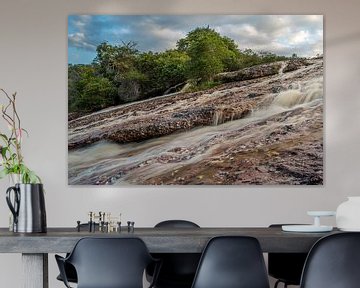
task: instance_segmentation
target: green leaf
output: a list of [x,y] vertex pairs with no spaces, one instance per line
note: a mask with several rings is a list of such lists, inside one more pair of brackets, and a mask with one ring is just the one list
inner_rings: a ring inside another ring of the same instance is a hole
[[34,184],[41,183],[41,181],[40,177],[35,174],[35,173],[26,166],[24,164],[20,164],[18,168],[19,168],[19,171],[22,176],[22,182],[27,184],[28,183]]
[[3,158],[6,158],[6,152],[8,151],[8,147],[2,147],[1,150],[1,154]]
[[8,168],[7,170],[6,168],[0,171],[0,179],[2,179],[9,174]]
[[39,177],[32,171],[31,170],[28,174],[30,182],[31,183],[35,184],[37,183],[41,183],[41,181]]
[[20,129],[25,132],[28,137],[29,135],[29,134],[27,130],[23,128]]
[[8,138],[5,134],[1,134],[0,132],[0,137],[3,138],[4,142],[8,142]]

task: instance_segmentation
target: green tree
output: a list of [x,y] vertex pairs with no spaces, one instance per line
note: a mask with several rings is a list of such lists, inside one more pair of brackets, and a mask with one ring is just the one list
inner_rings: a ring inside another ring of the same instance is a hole
[[189,56],[185,53],[180,51],[174,50],[168,50],[159,54],[156,63],[157,69],[157,74],[159,78],[159,81],[163,82],[165,89],[185,81],[186,77],[185,75],[187,62],[189,61]]
[[86,65],[80,64],[74,65],[70,64],[68,67],[68,102],[69,112],[79,112],[79,108],[76,103],[81,96],[83,92],[85,83],[84,79],[92,78],[96,77],[96,69],[91,65]]
[[188,53],[190,60],[188,63],[188,71],[187,71],[189,78],[194,80],[209,81],[218,73],[222,72],[224,70],[224,66],[222,60],[220,56],[223,52],[223,47],[217,47],[218,43],[209,37],[203,37],[192,44],[189,48]]
[[189,59],[186,53],[175,50],[169,50],[160,53],[146,52],[138,56],[137,67],[145,76],[143,84],[145,86],[143,90],[146,97],[158,96],[162,94],[170,88],[182,83],[186,81],[186,66]]
[[99,110],[105,108],[114,104],[114,97],[116,94],[116,90],[108,79],[103,77],[90,77],[85,79],[81,80],[81,84],[83,85],[83,89],[81,95],[77,99],[74,104],[76,111],[87,112],[91,112]]
[[186,37],[177,41],[177,46],[178,50],[187,53],[190,58],[187,67],[187,75],[194,81],[200,80],[201,81],[211,81],[214,76],[219,72],[233,70],[238,67],[238,60],[239,52],[234,41],[227,37],[222,36],[214,30],[207,27],[205,28],[198,28],[188,33]]
[[119,74],[128,72],[129,70],[133,69],[135,61],[136,56],[139,52],[136,48],[137,43],[133,42],[124,43],[121,45],[112,45],[104,42],[97,46],[97,55],[93,62],[97,65],[100,73],[105,76],[112,78],[119,75]]
[[137,50],[135,41],[116,45],[112,45],[106,42],[101,43],[96,50],[97,54],[92,64],[88,65],[68,65],[68,101],[69,112],[88,112],[102,109],[108,106],[129,102],[144,98],[148,98],[178,91],[189,81],[195,83],[194,90],[205,89],[217,84],[212,81],[214,76],[221,72],[231,71],[260,64],[287,59],[268,52],[255,52],[250,49],[240,51],[234,40],[222,35],[208,27],[200,27],[189,32],[186,37],[178,40],[176,49],[169,50],[162,52],[141,52]]
[[250,49],[246,49],[240,52],[240,58],[241,68],[251,67],[252,66],[256,65],[261,64],[261,58],[257,53]]
[[99,72],[116,86],[117,90],[117,96],[115,100],[116,104],[133,101],[142,97],[142,88],[145,77],[136,67],[137,59],[139,56],[139,52],[136,48],[136,43],[131,41],[120,45],[112,45],[105,42],[100,44],[97,48],[97,55],[94,61],[94,65],[97,65]]
[[136,69],[132,69],[123,74],[119,75],[118,82],[119,83],[118,90],[118,94],[122,103],[130,102],[143,98],[144,94],[144,87],[147,79],[146,76],[137,70]]
[[288,58],[283,56],[279,56],[273,53],[265,51],[257,52],[254,51],[250,49],[246,49],[242,51],[240,51],[240,53],[239,60],[241,68],[251,67],[251,66],[278,61],[284,60]]
[[69,65],[69,83],[69,100],[69,112],[92,112],[115,104],[116,92],[116,88],[110,80],[97,74],[95,67],[92,65]]

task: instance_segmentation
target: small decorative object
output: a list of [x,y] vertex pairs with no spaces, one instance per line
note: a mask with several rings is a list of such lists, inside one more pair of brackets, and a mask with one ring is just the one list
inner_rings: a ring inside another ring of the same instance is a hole
[[12,227],[8,227],[15,232],[30,233],[43,232],[47,232],[44,192],[43,186],[39,177],[25,165],[21,150],[22,140],[24,134],[28,135],[27,131],[22,128],[20,118],[16,108],[16,93],[10,95],[4,90],[0,88],[0,92],[5,95],[7,102],[5,105],[0,104],[1,116],[5,121],[9,129],[8,133],[0,132],[0,168],[0,179],[9,176],[14,185],[7,189],[6,196],[6,200],[13,217],[13,221],[10,220]]
[[[122,228],[120,227],[119,226],[119,222],[121,226],[121,214],[120,212],[119,216],[114,216],[109,212],[103,212],[99,211],[98,213],[92,212],[94,211],[89,211],[88,214],[88,231],[91,232],[96,232],[97,230],[105,233],[115,232]],[[78,227],[78,231],[80,232],[80,230]],[[98,229],[96,228],[98,225]],[[78,226],[79,228],[79,223]]]
[[307,214],[314,217],[314,222],[312,225],[306,224],[308,225],[284,225],[282,226],[282,230],[288,232],[328,232],[332,231],[333,227],[331,226],[321,225],[320,222],[320,217],[329,216],[335,216],[335,212],[333,211],[308,211]]
[[131,221],[127,221],[128,232],[131,233],[135,232],[134,231],[134,228],[135,222]]
[[81,221],[78,220],[77,223],[77,231],[80,232],[81,225]]
[[357,196],[353,197],[348,197],[348,200],[340,204],[337,209],[336,214],[336,220],[337,226],[340,230],[345,231],[360,231],[360,196]]

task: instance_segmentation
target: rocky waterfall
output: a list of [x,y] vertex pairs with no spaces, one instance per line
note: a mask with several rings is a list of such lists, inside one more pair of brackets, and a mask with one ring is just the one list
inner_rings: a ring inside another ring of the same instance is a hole
[[107,184],[111,185],[134,184],[250,184],[269,185],[274,184],[317,185],[323,183],[323,58],[316,59],[297,59],[261,65],[234,72],[224,73],[217,76],[223,84],[209,90],[192,93],[177,93],[110,108],[69,121],[69,170],[69,184]]

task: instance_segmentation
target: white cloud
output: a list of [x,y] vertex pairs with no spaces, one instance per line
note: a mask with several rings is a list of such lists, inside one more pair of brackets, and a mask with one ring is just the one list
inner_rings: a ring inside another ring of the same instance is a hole
[[318,53],[322,54],[323,28],[323,15],[197,15],[183,16],[167,15],[135,16],[113,15],[80,15],[69,17],[69,46],[71,46],[94,51],[96,46],[105,41],[115,45],[124,42],[135,41],[138,45],[138,49],[142,51],[161,51],[174,48],[178,40],[197,27],[210,27],[223,35],[231,38],[238,44],[240,49],[250,48],[256,51],[266,51],[288,56],[295,53],[301,56],[312,56]]
[[83,32],[85,31],[87,26],[91,21],[91,16],[89,15],[80,15],[76,17],[76,19],[73,24],[77,29],[79,32]]
[[145,50],[162,51],[168,49],[174,49],[178,40],[186,36],[186,32],[182,30],[179,30],[175,28],[170,26],[160,25],[151,21],[143,23],[138,23],[136,28],[138,32],[138,36],[135,42],[137,42],[141,50]]
[[245,33],[251,37],[258,37],[259,35],[259,33],[254,26],[248,24],[244,24],[242,27],[242,29],[244,32]]
[[183,37],[185,37],[185,34],[181,31],[172,30],[172,29],[164,27],[151,27],[148,31],[149,34],[160,40],[166,40],[169,42],[175,42],[175,44],[177,40]]
[[264,33],[256,29],[256,27],[252,25],[246,24],[240,25],[223,25],[214,29],[222,35],[225,35],[235,40],[235,42],[239,45],[240,49],[246,48],[250,48],[249,45],[254,45],[265,44],[269,42],[268,36]]
[[131,29],[127,27],[117,27],[113,29],[111,29],[111,34],[112,32],[113,36],[117,37],[126,35],[130,35],[131,33]]
[[86,50],[96,50],[96,45],[89,43],[88,43],[84,33],[78,32],[77,33],[69,34],[68,37],[69,44],[70,44],[75,47],[80,48],[82,48]]
[[309,41],[309,32],[307,31],[302,30],[298,32],[297,32],[292,35],[289,36],[289,44],[291,45],[295,45],[303,43]]

